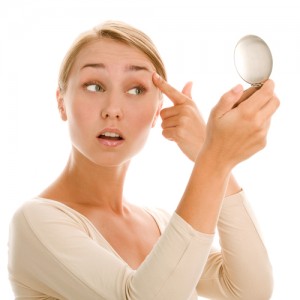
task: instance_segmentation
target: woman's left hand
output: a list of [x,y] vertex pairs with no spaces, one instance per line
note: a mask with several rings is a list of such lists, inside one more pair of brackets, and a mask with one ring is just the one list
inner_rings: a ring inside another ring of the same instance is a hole
[[154,73],[153,78],[154,84],[173,102],[173,106],[162,109],[160,114],[162,119],[162,125],[163,130],[162,133],[165,138],[176,142],[185,155],[193,161],[195,161],[205,139],[206,131],[206,124],[191,95],[192,83],[188,82],[183,88],[182,92],[180,92],[174,88],[165,81],[161,77],[157,78]]

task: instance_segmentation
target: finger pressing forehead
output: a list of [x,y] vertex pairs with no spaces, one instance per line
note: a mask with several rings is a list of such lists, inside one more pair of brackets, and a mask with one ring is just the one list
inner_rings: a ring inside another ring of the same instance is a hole
[[157,87],[172,101],[174,105],[182,104],[186,102],[188,98],[182,93],[181,92],[177,90],[169,84],[162,78],[156,73],[154,73],[152,78],[155,85]]

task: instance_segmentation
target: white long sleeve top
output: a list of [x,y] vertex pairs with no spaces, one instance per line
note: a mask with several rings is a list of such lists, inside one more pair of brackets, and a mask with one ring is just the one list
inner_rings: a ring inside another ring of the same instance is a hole
[[221,250],[217,251],[212,249],[214,235],[205,234],[197,231],[175,213],[171,216],[160,210],[146,210],[153,216],[159,227],[161,235],[155,246],[137,270],[131,269],[86,217],[69,207],[57,201],[41,198],[35,198],[24,203],[15,214],[11,222],[9,245],[9,259],[8,268],[11,283],[16,299],[21,300],[37,299],[60,300],[196,300],[198,295],[212,299],[266,300],[270,298],[272,290],[272,268],[254,216],[245,197],[244,191],[224,199],[219,219],[218,226]]

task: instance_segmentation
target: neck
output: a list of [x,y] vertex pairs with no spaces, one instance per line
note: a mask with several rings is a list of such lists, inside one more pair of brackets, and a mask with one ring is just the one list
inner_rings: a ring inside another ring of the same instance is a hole
[[67,164],[61,175],[49,190],[53,191],[57,200],[78,205],[90,206],[94,206],[112,210],[116,212],[121,212],[123,209],[123,190],[126,173],[129,165],[129,162],[116,166],[100,166],[92,162],[75,151],[72,151]]

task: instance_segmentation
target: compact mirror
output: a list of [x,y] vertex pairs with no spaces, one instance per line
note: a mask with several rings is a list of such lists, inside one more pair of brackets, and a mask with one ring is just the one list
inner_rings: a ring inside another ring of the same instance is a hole
[[249,97],[258,89],[262,86],[264,82],[268,79],[272,71],[273,63],[272,55],[270,50],[268,46],[264,40],[259,37],[255,35],[246,35],[238,41],[234,51],[234,59],[235,67],[238,73],[243,80],[251,85],[252,87],[245,91],[242,97],[235,106]]
[[241,78],[245,81],[253,86],[261,86],[269,77],[272,71],[273,63],[271,51],[265,41],[259,37],[254,35],[247,35],[240,39],[237,44],[235,48],[234,55],[234,60],[236,69]]

